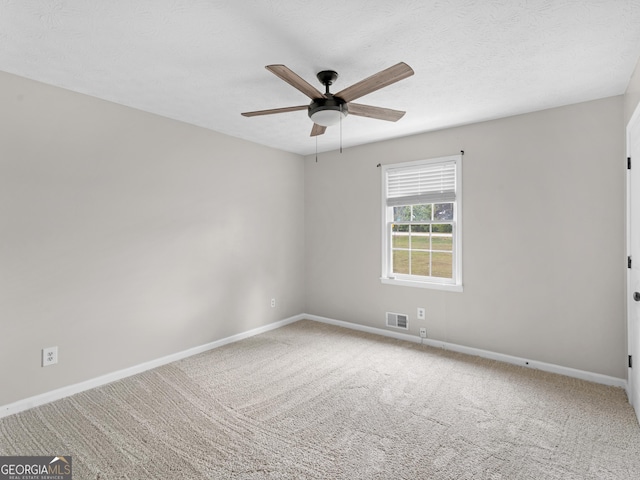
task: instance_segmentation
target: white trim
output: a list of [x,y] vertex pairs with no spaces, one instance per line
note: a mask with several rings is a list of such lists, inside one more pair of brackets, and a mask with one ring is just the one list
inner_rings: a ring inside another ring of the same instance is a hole
[[0,418],[11,415],[39,406],[97,387],[140,373],[198,354],[263,333],[279,328],[306,318],[304,315],[297,315],[292,317],[225,338],[140,364],[72,385],[64,387],[31,397],[0,407]]
[[360,325],[313,315],[305,315],[303,318],[319,322],[398,339],[426,345],[437,348],[480,357],[548,372],[567,376],[609,386],[627,389],[627,383],[625,379],[571,368],[523,358],[455,344],[431,339],[423,339],[418,336],[394,332],[378,328]]
[[457,285],[453,283],[432,283],[424,281],[413,281],[396,277],[392,278],[381,277],[380,280],[382,284],[401,286],[405,286],[421,288],[426,288],[436,290],[440,290],[456,292],[463,292],[463,285]]
[[381,329],[339,320],[313,315],[304,315],[303,318],[305,319],[350,329],[397,339],[414,343],[421,343],[421,338],[414,335]]
[[[625,287],[626,299],[626,316],[627,355],[633,355],[634,368],[638,368],[638,359],[636,359],[640,346],[636,344],[637,340],[633,335],[632,326],[634,320],[634,309],[635,307],[632,295],[633,290],[632,281],[632,269],[626,268],[626,283]],[[632,190],[631,171],[624,164],[626,179],[626,189],[625,196],[626,224],[625,226],[626,256],[632,256],[632,262],[638,262],[640,259],[633,258],[632,253],[632,241],[631,234],[632,214],[631,210],[632,198]],[[631,368],[627,368],[627,375],[628,379],[626,391],[629,402],[633,407],[638,420],[640,423],[640,407],[637,403],[639,385],[635,385],[634,380],[634,376]],[[626,153],[624,160],[626,164],[628,157],[632,157],[631,147],[632,131],[640,121],[640,104],[635,107],[635,109],[625,129]],[[638,168],[637,159],[632,159],[635,164],[635,168]],[[638,211],[634,214],[638,215]]]
[[[625,225],[625,248],[627,259],[631,256],[631,178],[629,169],[625,167],[625,208],[626,212]],[[627,355],[631,355],[634,349],[632,336],[630,333],[632,305],[631,294],[631,269],[627,268],[625,279],[625,293],[626,299],[625,310],[627,345]],[[640,115],[640,108],[636,108],[625,130],[626,154],[624,160],[625,164],[630,154],[630,137],[631,127],[636,120],[638,115]],[[634,387],[631,369],[627,367],[627,376],[628,378],[626,390],[628,400],[638,415],[637,410],[635,410],[632,387]]]
[[386,330],[309,314],[300,314],[295,316],[206,344],[95,378],[28,398],[8,405],[0,406],[0,418],[5,417],[91,389],[179,360],[229,344],[294,323],[305,319],[392,338],[485,358],[559,374],[600,384],[628,389],[627,381],[624,379],[531,360],[431,339],[423,339],[415,335]]

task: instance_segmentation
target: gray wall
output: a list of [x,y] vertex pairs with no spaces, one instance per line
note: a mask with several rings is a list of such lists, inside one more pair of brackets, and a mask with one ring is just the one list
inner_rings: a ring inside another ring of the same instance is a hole
[[[305,158],[10,75],[0,74],[0,292],[0,406],[258,327],[304,312],[384,329],[384,311],[408,312],[413,335],[424,324],[431,338],[625,378],[624,259],[624,172],[619,163],[624,154],[624,123],[640,81],[632,81],[627,95],[349,149]],[[464,293],[453,293],[380,284],[380,163],[394,163],[456,153],[464,148]],[[40,368],[40,349],[56,345],[61,349],[59,365]],[[417,306],[427,308],[427,320],[421,325],[414,320]],[[278,300],[275,310],[268,305],[273,296]]]
[[[280,320],[304,312],[304,257],[303,218],[304,163],[301,157],[0,72],[0,318],[0,405],[92,378]],[[49,346],[59,346],[59,364],[45,368],[40,367],[40,349]],[[270,298],[277,298],[277,308],[270,308]]]
[[[335,152],[306,157],[305,178],[307,313],[384,329],[385,311],[410,314],[410,333],[417,335],[420,326],[426,326],[430,338],[608,375],[626,379],[625,357],[624,266],[625,194],[623,96],[611,98],[347,149],[341,154]],[[463,149],[463,294],[380,284],[381,207],[380,164],[388,164],[454,154]],[[426,322],[415,321],[416,307],[426,307]]]

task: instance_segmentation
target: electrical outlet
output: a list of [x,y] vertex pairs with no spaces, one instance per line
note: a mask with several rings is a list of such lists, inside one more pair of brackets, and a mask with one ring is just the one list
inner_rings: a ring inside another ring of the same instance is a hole
[[57,346],[53,347],[49,347],[42,350],[42,366],[44,367],[52,365],[58,363],[58,347]]
[[419,307],[417,309],[417,319],[420,320],[424,320],[425,318],[425,308]]
[[271,306],[272,308],[276,307],[276,300],[277,299],[273,298],[271,300]]
[[420,336],[421,338],[425,338],[427,337],[427,333],[426,328],[420,328]]

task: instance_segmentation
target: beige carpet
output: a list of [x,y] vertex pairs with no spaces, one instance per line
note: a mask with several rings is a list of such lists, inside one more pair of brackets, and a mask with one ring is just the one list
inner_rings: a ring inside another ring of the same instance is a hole
[[72,455],[75,479],[396,479],[640,479],[640,430],[623,390],[307,321],[301,322],[0,420],[0,455]]

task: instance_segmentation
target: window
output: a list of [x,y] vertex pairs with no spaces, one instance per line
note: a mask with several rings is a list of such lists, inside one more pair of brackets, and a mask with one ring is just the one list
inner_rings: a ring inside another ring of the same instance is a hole
[[382,197],[383,222],[382,283],[462,291],[461,260],[461,155],[383,166]]

